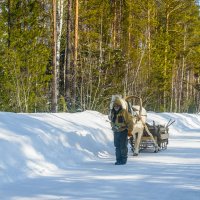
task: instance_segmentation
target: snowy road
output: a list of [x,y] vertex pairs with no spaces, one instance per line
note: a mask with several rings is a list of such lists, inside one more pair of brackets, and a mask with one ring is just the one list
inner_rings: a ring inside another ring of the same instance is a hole
[[[79,199],[88,200],[119,199],[150,200],[200,200],[200,129],[195,126],[188,131],[183,126],[179,126],[179,130],[176,130],[175,125],[172,130],[177,133],[171,133],[168,149],[158,153],[146,152],[141,153],[138,157],[133,157],[131,151],[129,151],[129,156],[127,165],[121,166],[116,166],[113,164],[115,160],[114,154],[105,152],[101,152],[98,157],[94,158],[89,161],[72,164],[68,164],[66,159],[66,164],[65,169],[50,175],[40,176],[36,176],[2,184],[0,184],[0,196],[2,200],[56,200]],[[17,173],[13,165],[13,171],[9,170],[9,173]],[[154,119],[154,115],[150,114],[150,118]]]

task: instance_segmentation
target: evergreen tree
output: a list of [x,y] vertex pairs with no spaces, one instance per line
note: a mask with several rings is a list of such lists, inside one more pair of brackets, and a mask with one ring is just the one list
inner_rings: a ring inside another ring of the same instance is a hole
[[[195,0],[104,0],[75,0],[58,0],[53,2],[57,4],[57,26],[55,33],[57,40],[54,44],[56,51],[52,49],[53,31],[52,0],[2,0],[0,4],[0,94],[0,110],[21,112],[50,111],[58,105],[60,110],[74,111],[80,108],[81,110],[90,109],[106,112],[112,94],[132,95],[139,95],[144,101],[144,105],[148,110],[159,111],[184,112],[198,112],[200,99],[199,84],[200,70],[199,66],[200,50],[199,35],[200,31],[199,8]],[[57,103],[52,104],[52,92],[57,90]],[[52,80],[58,85],[51,86]],[[53,61],[53,52],[55,52]]]
[[46,73],[49,60],[49,55],[48,30],[44,28],[46,27],[45,15],[43,17],[41,13],[45,14],[47,12],[40,1],[10,0],[1,3],[1,8],[2,12],[0,13],[2,21],[1,43],[4,44],[1,50],[3,52],[0,56],[1,64],[1,78],[2,82],[1,101],[1,108],[4,110],[19,112],[33,112],[39,110],[48,110],[48,85],[49,77]]

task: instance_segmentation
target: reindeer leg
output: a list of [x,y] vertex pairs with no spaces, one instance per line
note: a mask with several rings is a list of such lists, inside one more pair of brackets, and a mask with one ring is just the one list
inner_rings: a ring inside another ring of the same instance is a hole
[[143,133],[144,132],[140,130],[139,132],[138,130],[137,136],[135,142],[135,147],[134,151],[133,156],[138,156],[139,152],[140,144]]

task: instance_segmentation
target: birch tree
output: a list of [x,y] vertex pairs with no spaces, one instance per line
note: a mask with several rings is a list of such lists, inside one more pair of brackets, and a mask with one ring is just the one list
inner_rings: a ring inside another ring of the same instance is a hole
[[[56,21],[56,29],[57,33],[56,48],[56,68],[57,80],[56,78],[57,84],[57,96],[58,100],[61,100],[60,89],[61,91],[61,72],[60,74],[61,68],[60,58],[61,56],[61,41],[63,30],[63,18],[64,0],[57,0],[57,4]],[[61,109],[60,107],[59,109]],[[65,106],[65,103],[64,104]]]

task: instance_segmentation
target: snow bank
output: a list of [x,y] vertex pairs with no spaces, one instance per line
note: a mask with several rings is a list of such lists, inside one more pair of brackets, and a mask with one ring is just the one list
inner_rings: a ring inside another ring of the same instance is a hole
[[57,173],[62,173],[62,170],[69,166],[73,166],[87,161],[91,161],[97,158],[113,152],[113,137],[112,132],[110,129],[110,124],[106,116],[94,111],[84,111],[86,112],[70,114],[69,113],[49,114],[45,113],[31,114],[20,114],[0,112],[0,154],[1,158],[0,163],[0,174],[1,182],[9,182],[26,177],[31,177],[40,175],[45,176],[52,176]]

